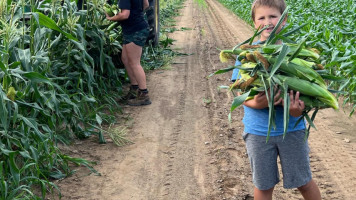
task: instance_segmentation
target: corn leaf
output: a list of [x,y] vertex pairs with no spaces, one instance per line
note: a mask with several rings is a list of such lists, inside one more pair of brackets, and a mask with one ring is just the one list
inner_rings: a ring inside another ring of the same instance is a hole
[[233,51],[240,47],[242,45],[248,43],[252,40],[257,36],[261,34],[264,30],[268,28],[266,25],[265,27],[261,29],[261,30],[254,34],[255,35],[250,38],[239,44],[235,46],[232,50]]
[[290,99],[288,91],[288,86],[285,82],[283,85],[284,95],[284,107],[283,105],[284,111],[284,129],[283,138],[285,138],[285,136],[288,130],[289,118]]
[[317,130],[317,129],[314,124],[312,119],[310,118],[308,114],[304,114],[306,115],[304,116],[307,121],[309,125],[310,126]]
[[36,13],[32,13],[33,17],[36,19],[37,23],[43,26],[47,26],[46,27],[59,32],[66,36],[68,39],[72,39],[73,40],[78,41],[78,39],[71,35],[60,29],[55,22],[55,21],[43,14],[39,12],[34,12]]
[[233,102],[231,106],[230,111],[231,112],[237,108],[239,106],[243,104],[243,103],[249,95],[250,93],[250,91],[247,92],[234,98]]
[[0,105],[1,103],[0,108],[0,120],[5,132],[6,135],[8,131],[8,111],[6,107],[5,97],[6,98],[7,98],[5,93],[3,91],[1,86],[0,89]]
[[294,53],[290,56],[288,60],[289,62],[291,61],[298,56],[298,55],[301,51],[305,44],[306,40],[308,36],[306,37],[304,37],[304,38],[299,44],[296,51],[294,51]]
[[52,83],[49,78],[46,77],[37,72],[26,72],[28,73],[24,73],[23,76],[27,78],[33,82],[37,83],[41,83],[42,82],[46,83],[50,85],[52,85]]
[[[269,91],[270,97],[268,99],[269,113],[268,126],[268,130],[266,140],[267,143],[269,139],[272,126],[275,128],[276,127],[275,122],[275,116],[274,101],[275,93],[274,88],[275,85],[271,78],[270,80],[269,78],[269,84],[270,88]],[[266,95],[268,98],[268,91],[269,90],[265,89]]]
[[213,76],[213,75],[225,73],[230,71],[236,68],[235,66],[230,66],[230,67],[222,69],[219,70],[211,74],[206,78],[209,78]]
[[287,45],[283,44],[282,48],[276,60],[273,65],[270,73],[271,78],[279,68],[283,62],[286,56],[288,55],[289,51],[289,47]]

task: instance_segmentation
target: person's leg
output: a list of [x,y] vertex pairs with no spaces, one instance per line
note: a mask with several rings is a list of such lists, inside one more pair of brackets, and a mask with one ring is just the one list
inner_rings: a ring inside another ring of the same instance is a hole
[[266,190],[259,190],[259,189],[255,187],[254,190],[254,200],[272,200],[272,196],[274,188],[274,187],[270,189]]
[[125,44],[124,46],[123,44],[121,59],[124,65],[130,80],[131,85],[138,85],[138,83],[134,75],[134,73],[131,67],[130,66],[127,50],[127,44]]
[[321,200],[321,195],[319,189],[315,182],[313,181],[310,167],[309,148],[308,142],[305,138],[305,130],[299,130],[301,131],[289,132],[284,138],[283,142],[280,142],[278,146],[279,150],[281,163],[282,167],[284,188],[297,188],[306,200]]
[[317,185],[314,181],[313,179],[305,185],[298,187],[298,189],[301,193],[305,200],[321,200],[321,196],[320,191]]
[[[125,45],[125,55],[127,59],[128,67],[129,65],[128,70],[127,68],[128,74],[131,73],[139,86],[140,89],[147,89],[146,82],[146,76],[141,64],[142,47],[135,44],[135,43],[132,42]],[[131,79],[130,75],[129,74],[130,79]],[[133,84],[133,82],[130,83]]]
[[135,106],[149,105],[151,102],[149,97],[147,88],[146,83],[146,76],[140,62],[141,60],[142,51],[142,47],[132,42],[125,45],[126,55],[128,59],[128,65],[133,74],[134,77],[137,82],[139,89],[137,93],[137,97],[128,101],[128,105]]
[[268,199],[272,199],[272,195],[274,187],[279,181],[279,175],[277,163],[278,152],[275,143],[276,137],[270,137],[268,143],[266,143],[266,137],[262,136],[245,133],[243,133],[243,138],[245,142],[248,155],[251,167],[252,173],[252,179],[255,186],[254,191],[254,199],[261,200]]

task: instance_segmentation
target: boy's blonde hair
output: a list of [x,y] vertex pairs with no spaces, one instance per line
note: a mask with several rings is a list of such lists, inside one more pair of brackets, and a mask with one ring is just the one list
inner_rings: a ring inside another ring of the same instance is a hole
[[251,10],[251,12],[252,20],[255,21],[255,11],[258,7],[265,6],[266,6],[278,9],[280,12],[282,14],[286,8],[286,4],[284,0],[255,0],[252,5]]

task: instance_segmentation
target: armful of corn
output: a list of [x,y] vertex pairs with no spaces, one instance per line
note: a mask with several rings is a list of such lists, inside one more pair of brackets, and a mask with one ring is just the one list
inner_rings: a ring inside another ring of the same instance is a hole
[[[289,95],[284,95],[290,90],[299,91],[301,94],[300,99],[305,103],[305,108],[303,115],[311,126],[315,127],[312,121],[314,118],[309,118],[308,111],[321,109],[328,108],[338,109],[339,107],[337,99],[332,93],[328,91],[326,83],[317,70],[324,68],[320,64],[320,57],[318,53],[295,44],[284,43],[283,45],[242,45],[238,48],[230,50],[221,50],[220,57],[221,62],[225,62],[237,59],[241,62],[241,66],[234,67],[239,69],[239,79],[230,86],[230,90],[236,90],[241,94],[249,94],[244,96],[244,100],[251,100],[259,91],[266,91],[270,88],[278,86],[282,91],[284,97],[284,101],[289,101]],[[239,98],[239,103],[233,102],[232,111],[241,104],[241,98]],[[289,107],[283,111],[288,115],[285,119],[288,123],[289,117]],[[270,112],[274,112],[274,109],[270,109]],[[268,100],[273,101],[272,97]],[[272,101],[270,105],[274,105]],[[287,130],[285,126],[285,134]],[[309,131],[310,127],[307,130]]]
[[117,7],[117,5],[116,4],[112,5],[106,4],[105,3],[103,7],[105,12],[106,13],[111,17],[115,15],[116,15],[122,11]]
[[[338,109],[339,107],[336,97],[328,91],[326,82],[322,79],[332,74],[328,74],[321,76],[317,70],[324,71],[320,59],[320,52],[313,48],[309,49],[305,47],[307,36],[298,43],[289,43],[288,35],[295,32],[304,26],[300,26],[287,33],[283,27],[277,34],[277,30],[281,25],[287,14],[288,7],[283,13],[278,22],[265,42],[265,44],[251,45],[254,38],[260,34],[267,27],[263,27],[261,30],[257,29],[252,37],[234,47],[230,50],[222,50],[220,53],[220,61],[223,63],[236,58],[241,62],[241,66],[235,66],[239,71],[239,76],[242,77],[230,86],[230,90],[237,90],[240,95],[234,98],[230,111],[229,118],[231,120],[231,112],[245,101],[250,99],[259,92],[263,91],[267,92],[269,88],[279,87],[284,95],[282,95],[284,102],[283,116],[284,136],[287,132],[289,121],[289,99],[288,90],[300,91],[301,95],[300,98],[306,105],[300,120],[304,118],[309,123],[309,127],[305,130],[308,135],[310,127],[314,127],[313,121],[319,108],[329,108]],[[270,95],[267,96],[269,113],[267,139],[268,140],[271,127],[275,125],[274,95],[274,90],[269,90]],[[219,70],[212,74],[220,74],[234,69],[234,67],[230,67],[223,70]],[[285,41],[280,45],[275,43],[279,40]],[[315,110],[311,117],[307,114],[312,110]]]

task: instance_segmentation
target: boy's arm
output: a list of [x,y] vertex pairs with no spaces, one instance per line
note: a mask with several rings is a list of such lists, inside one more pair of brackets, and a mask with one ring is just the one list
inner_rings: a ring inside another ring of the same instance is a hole
[[[261,92],[256,95],[255,95],[253,99],[245,101],[243,104],[248,107],[256,109],[262,109],[268,107],[268,102],[267,97],[265,92]],[[282,103],[283,101],[283,100],[280,96],[282,91],[278,90],[274,98],[274,105],[278,105]]]

